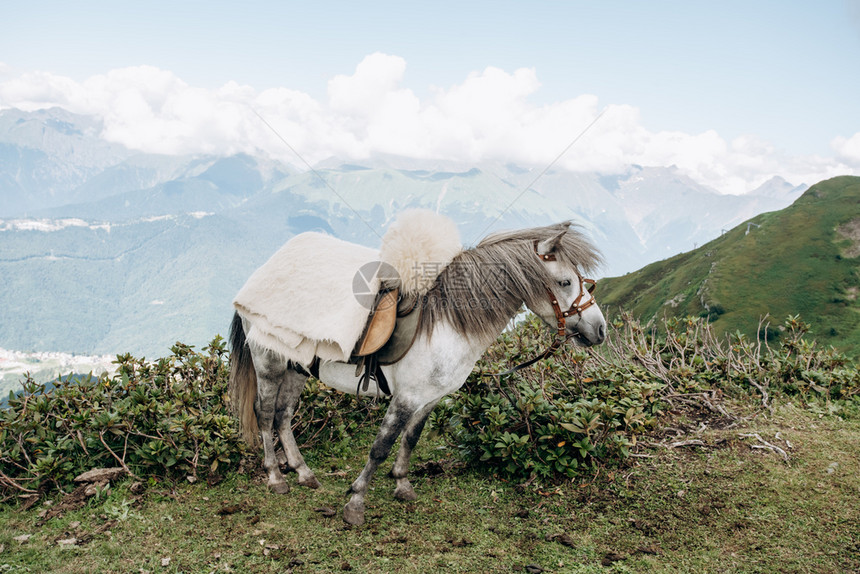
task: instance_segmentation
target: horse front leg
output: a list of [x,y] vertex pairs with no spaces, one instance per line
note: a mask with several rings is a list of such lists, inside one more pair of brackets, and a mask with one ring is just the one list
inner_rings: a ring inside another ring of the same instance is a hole
[[408,406],[395,397],[390,404],[377,435],[371,448],[368,460],[358,477],[352,484],[350,488],[351,498],[344,508],[344,520],[351,525],[358,526],[364,524],[364,514],[365,510],[364,499],[373,475],[379,466],[387,458],[394,443],[415,413],[415,409]]
[[412,453],[420,437],[428,417],[438,402],[438,400],[430,402],[422,408],[415,412],[407,424],[391,474],[396,481],[396,487],[394,493],[395,498],[406,501],[416,500],[417,496],[408,478],[408,472]]

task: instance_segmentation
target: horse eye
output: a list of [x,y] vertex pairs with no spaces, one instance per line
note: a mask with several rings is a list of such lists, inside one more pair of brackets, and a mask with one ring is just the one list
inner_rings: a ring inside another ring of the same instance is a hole
[[559,281],[558,284],[562,287],[568,287],[571,285],[571,281],[566,279],[566,280]]

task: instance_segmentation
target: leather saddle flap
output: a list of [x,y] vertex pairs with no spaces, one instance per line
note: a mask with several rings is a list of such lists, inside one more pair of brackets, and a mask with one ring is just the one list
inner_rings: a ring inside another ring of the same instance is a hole
[[399,291],[395,288],[380,293],[358,345],[353,355],[359,357],[369,355],[377,351],[387,343],[394,331],[397,318],[398,297]]
[[389,365],[399,362],[411,348],[416,338],[421,318],[423,311],[423,307],[416,304],[413,308],[397,318],[396,327],[392,335],[389,340],[377,353],[378,362],[382,365]]

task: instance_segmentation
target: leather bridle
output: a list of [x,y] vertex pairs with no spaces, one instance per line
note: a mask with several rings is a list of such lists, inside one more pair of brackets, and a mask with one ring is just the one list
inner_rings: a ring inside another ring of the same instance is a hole
[[[580,285],[580,293],[567,310],[561,310],[558,299],[551,289],[546,284],[544,287],[557,320],[557,333],[551,345],[541,354],[529,360],[519,364],[503,372],[497,373],[487,373],[484,375],[495,376],[504,376],[525,368],[555,353],[569,337],[566,332],[566,322],[568,318],[574,315],[581,317],[583,311],[596,303],[593,296],[582,304],[582,300],[586,292],[592,294],[596,286],[596,280],[585,278],[577,273]],[[543,254],[539,253],[538,248],[539,240],[534,241],[534,252],[543,262],[556,261],[557,259],[554,253]],[[588,289],[584,286],[588,284]]]
[[[584,278],[577,273],[580,285],[580,289],[579,294],[568,309],[564,311],[561,310],[557,298],[551,289],[545,285],[544,287],[549,299],[557,319],[557,339],[562,338],[566,339],[566,322],[567,318],[575,314],[581,318],[582,312],[595,303],[594,296],[584,303],[581,302],[586,292],[592,294],[596,286],[596,281],[592,279]],[[534,246],[535,252],[540,259],[545,262],[558,260],[554,253],[544,254],[538,253],[538,241],[536,240]],[[590,285],[586,290],[585,284]]]

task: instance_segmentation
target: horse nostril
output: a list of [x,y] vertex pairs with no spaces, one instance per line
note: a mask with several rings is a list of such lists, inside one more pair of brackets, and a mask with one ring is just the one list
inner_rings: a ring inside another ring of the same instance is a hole
[[598,328],[598,338],[599,342],[602,342],[605,338],[606,332],[605,325],[601,324]]

